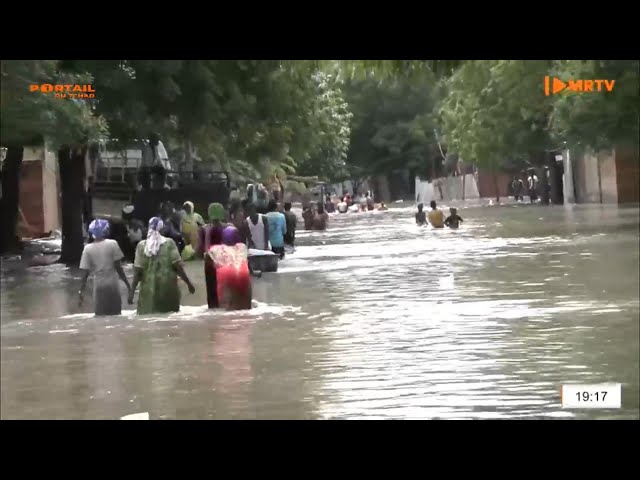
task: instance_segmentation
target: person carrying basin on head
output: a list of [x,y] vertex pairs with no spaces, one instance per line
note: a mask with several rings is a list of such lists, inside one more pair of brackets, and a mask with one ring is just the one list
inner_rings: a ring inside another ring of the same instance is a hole
[[91,222],[88,229],[94,241],[84,247],[79,266],[83,273],[79,293],[79,304],[82,305],[83,299],[83,293],[89,276],[92,272],[94,276],[94,282],[93,294],[95,315],[120,315],[122,303],[119,286],[119,279],[123,282],[130,293],[132,291],[121,265],[124,256],[117,242],[107,238],[109,231],[109,222],[104,219],[96,219]]
[[423,210],[424,206],[423,203],[419,203],[417,206],[418,211],[415,215],[416,224],[419,226],[423,226],[427,224],[426,215],[426,214]]
[[211,246],[207,253],[215,264],[217,279],[217,294],[220,306],[228,310],[241,310],[250,309],[252,299],[250,273],[248,263],[248,251],[237,228],[233,226],[229,226],[224,229],[222,236],[222,244]]
[[457,209],[452,207],[450,209],[450,216],[446,218],[445,222],[444,222],[446,226],[452,229],[456,229],[460,226],[458,225],[463,222],[463,219],[459,216],[457,214]]
[[129,294],[129,303],[132,305],[136,288],[140,283],[140,289],[137,307],[137,311],[139,315],[158,313],[178,312],[180,308],[180,292],[177,281],[178,276],[186,283],[191,294],[195,293],[195,288],[184,270],[178,248],[172,239],[164,236],[160,233],[164,227],[162,219],[154,217],[149,220],[147,238],[139,243],[137,247],[134,265],[134,278],[132,287]]
[[444,215],[442,211],[437,208],[435,200],[431,200],[430,205],[431,209],[428,214],[428,220],[433,228],[444,228]]
[[283,259],[285,255],[284,244],[284,237],[287,232],[286,220],[285,215],[277,211],[277,202],[273,199],[271,199],[268,204],[266,217],[268,222],[269,232],[269,241],[273,252],[280,256],[280,259]]
[[198,230],[199,240],[197,253],[204,258],[204,273],[206,285],[207,301],[209,309],[219,308],[219,303],[217,293],[217,282],[215,266],[211,258],[207,253],[212,246],[222,244],[222,232],[226,226],[223,222],[225,217],[225,211],[223,206],[218,203],[213,203],[209,205],[208,212],[209,223],[205,225]]

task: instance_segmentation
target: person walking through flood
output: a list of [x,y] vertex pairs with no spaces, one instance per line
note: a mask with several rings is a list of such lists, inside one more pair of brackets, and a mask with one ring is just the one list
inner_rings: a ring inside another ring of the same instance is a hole
[[371,192],[367,192],[365,197],[368,211],[373,211],[375,208],[375,203],[372,195]]
[[463,219],[457,215],[457,209],[452,207],[450,209],[450,216],[446,218],[445,222],[444,222],[446,226],[452,229],[456,229],[460,226],[458,225],[463,222]]
[[269,241],[271,245],[271,250],[278,255],[279,255],[281,260],[285,257],[284,241],[284,237],[287,232],[286,219],[284,214],[277,211],[278,206],[275,200],[271,199],[268,204],[266,217],[268,222],[269,232]]
[[81,285],[79,291],[79,305],[83,304],[83,294],[89,275],[94,274],[93,289],[94,311],[96,316],[105,315],[120,315],[122,304],[119,286],[119,280],[123,281],[130,295],[131,287],[122,268],[121,262],[124,256],[116,240],[106,238],[109,232],[109,222],[104,219],[96,219],[91,222],[88,229],[94,240],[93,242],[85,246],[82,254],[79,268],[82,270]]
[[537,190],[538,182],[538,178],[534,170],[530,170],[529,175],[527,181],[528,192],[530,197],[530,202],[533,203],[538,200]]
[[158,217],[154,217],[149,220],[147,238],[138,244],[134,264],[134,277],[128,300],[132,305],[136,288],[140,283],[140,289],[137,307],[137,314],[142,315],[156,313],[178,312],[180,308],[180,292],[177,282],[178,276],[185,282],[191,295],[195,292],[195,288],[184,270],[179,251],[174,241],[160,233],[164,227],[162,219]]
[[426,225],[427,223],[426,217],[426,213],[423,211],[424,205],[420,202],[417,206],[418,211],[415,215],[415,220],[417,225],[422,226]]
[[127,205],[122,210],[121,216],[125,229],[126,227],[126,240],[123,238],[120,244],[126,260],[133,263],[135,256],[135,250],[139,242],[143,240],[146,236],[146,228],[142,221],[133,217],[135,209],[133,205]]
[[515,176],[514,176],[511,184],[511,188],[514,196],[515,201],[522,200],[523,200],[523,196],[522,193],[524,189],[524,184],[521,179],[519,179]]
[[326,230],[329,218],[328,213],[324,210],[324,206],[322,202],[318,202],[317,207],[317,212],[313,220],[313,230]]
[[270,250],[268,221],[264,215],[258,213],[255,203],[248,203],[247,208],[248,216],[246,220],[246,224],[248,229],[248,236],[247,241],[249,248],[260,250]]
[[307,230],[312,230],[313,228],[313,223],[315,215],[315,213],[312,208],[311,205],[308,205],[303,208],[302,216],[304,224],[304,229]]
[[247,246],[243,243],[239,230],[234,226],[227,226],[222,233],[222,244],[214,245],[209,249],[208,254],[214,263],[217,277],[217,294],[220,306],[228,310],[243,310],[250,309],[252,297],[250,273],[248,263],[248,253]]
[[164,226],[161,234],[166,237],[171,238],[176,243],[179,253],[182,253],[182,251],[186,245],[185,239],[180,231],[181,219],[172,202],[168,201],[161,204],[159,216],[163,221]]
[[336,209],[336,207],[332,200],[331,195],[327,193],[325,201],[325,211],[328,213],[335,213]]
[[287,232],[286,232],[284,240],[285,244],[293,248],[295,243],[295,234],[297,226],[297,217],[295,213],[291,212],[292,205],[291,202],[285,202],[284,206]]
[[186,245],[190,245],[194,250],[198,245],[198,229],[206,224],[205,223],[201,215],[195,212],[194,205],[191,201],[186,201],[183,205],[184,213],[181,220],[180,226],[180,230],[183,236]]
[[444,216],[443,212],[436,207],[436,201],[432,200],[430,203],[431,210],[428,213],[428,220],[433,228],[444,228]]
[[220,307],[217,294],[217,283],[215,265],[207,253],[212,245],[218,245],[222,243],[222,232],[226,226],[223,222],[225,217],[225,211],[223,206],[218,203],[211,203],[208,208],[208,213],[209,223],[205,225],[198,230],[199,237],[197,255],[204,257],[204,273],[206,286],[207,300],[208,307],[211,309]]

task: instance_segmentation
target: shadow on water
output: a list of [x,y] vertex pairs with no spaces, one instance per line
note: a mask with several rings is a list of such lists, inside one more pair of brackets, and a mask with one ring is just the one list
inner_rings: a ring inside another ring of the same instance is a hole
[[[23,269],[17,264],[3,263],[2,282],[1,418],[117,418],[131,413],[149,412],[152,419],[289,418],[639,418],[638,208],[590,206],[546,207],[525,205],[475,206],[459,210],[465,224],[457,231],[415,227],[412,206],[404,204],[385,212],[333,216],[327,232],[298,232],[298,250],[281,263],[279,272],[254,280],[255,308],[248,312],[208,312],[201,264],[191,263],[186,267],[198,290],[192,297],[182,289],[182,311],[173,315],[138,317],[126,303],[122,317],[91,316],[90,294],[83,309],[77,306],[78,272],[58,266]],[[622,410],[562,410],[558,402],[561,383],[618,382],[624,384]]]

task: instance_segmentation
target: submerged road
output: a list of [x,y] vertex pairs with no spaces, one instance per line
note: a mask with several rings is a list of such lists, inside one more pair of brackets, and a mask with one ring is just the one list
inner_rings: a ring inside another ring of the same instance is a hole
[[[376,419],[639,418],[639,209],[610,206],[547,207],[526,205],[467,207],[458,212],[465,222],[459,231],[422,229],[413,224],[413,208],[405,205],[383,212],[334,216],[327,232],[298,232],[299,249],[280,264],[280,272],[254,280],[255,309],[249,312],[208,312],[200,263],[190,263],[187,268],[198,291],[191,297],[183,287],[183,311],[170,316],[138,317],[126,302],[123,317],[99,318],[90,315],[90,294],[82,312],[77,307],[78,272],[61,266],[22,269],[5,261],[2,272],[0,417],[35,419],[112,419],[147,411],[151,419]],[[563,410],[560,405],[561,383],[623,383],[621,410]]]

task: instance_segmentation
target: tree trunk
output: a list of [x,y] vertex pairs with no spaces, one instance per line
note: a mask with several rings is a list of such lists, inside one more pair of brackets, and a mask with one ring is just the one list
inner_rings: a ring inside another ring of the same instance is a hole
[[192,143],[190,139],[186,138],[184,142],[185,158],[185,168],[188,181],[189,180],[193,180],[193,176],[194,166],[192,154]]
[[465,201],[466,179],[466,174],[463,173],[462,184],[462,201]]
[[19,204],[20,182],[20,173],[24,150],[22,146],[11,146],[7,148],[7,154],[2,166],[2,195],[0,204],[2,213],[2,231],[0,234],[0,253],[4,253],[18,247],[18,240],[16,236],[17,219]]
[[602,204],[603,202],[602,181],[601,175],[601,171],[600,152],[596,153],[596,157],[597,175],[598,179],[599,199],[599,203]]
[[79,263],[84,246],[83,217],[85,171],[84,160],[87,146],[71,148],[63,147],[58,153],[59,157],[59,165],[62,193],[62,251],[59,263],[74,264]]

